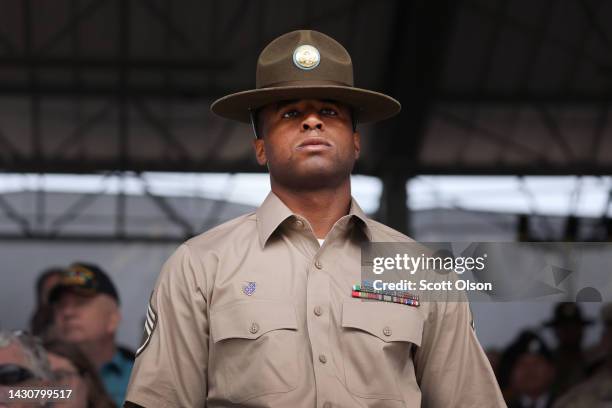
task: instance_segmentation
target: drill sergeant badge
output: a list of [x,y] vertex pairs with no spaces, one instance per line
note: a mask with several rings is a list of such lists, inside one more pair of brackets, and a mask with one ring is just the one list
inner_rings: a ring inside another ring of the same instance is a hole
[[320,59],[320,55],[318,50],[314,46],[308,45],[301,45],[294,50],[293,57],[293,61],[295,65],[299,68],[303,70],[311,70],[315,68],[319,65]]

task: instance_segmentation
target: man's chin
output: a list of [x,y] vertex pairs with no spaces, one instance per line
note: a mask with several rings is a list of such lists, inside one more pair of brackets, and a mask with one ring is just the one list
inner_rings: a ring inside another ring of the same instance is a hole
[[286,186],[298,189],[313,190],[338,186],[350,178],[350,172],[345,169],[338,169],[336,164],[330,165],[327,163],[318,163],[314,162],[308,163],[302,163],[302,165],[292,171],[287,171],[277,175],[274,178]]
[[67,331],[61,336],[64,341],[71,343],[80,343],[86,340],[85,336],[84,335],[81,331],[73,330],[75,331]]

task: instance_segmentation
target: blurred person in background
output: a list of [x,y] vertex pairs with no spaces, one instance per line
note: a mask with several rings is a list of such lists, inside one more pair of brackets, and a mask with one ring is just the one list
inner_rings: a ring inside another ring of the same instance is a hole
[[557,376],[554,386],[557,395],[561,395],[572,387],[586,378],[588,363],[583,347],[584,327],[590,325],[594,322],[583,317],[581,308],[577,303],[571,302],[563,302],[557,304],[554,309],[554,314],[552,319],[544,323],[544,326],[552,329],[557,342],[557,348],[553,351],[553,355]]
[[588,365],[588,377],[595,375],[607,370],[612,352],[612,302],[604,304],[600,310],[600,318],[603,327],[599,341],[586,350],[587,361]]
[[502,355],[501,351],[495,348],[489,348],[485,350],[485,353],[490,363],[494,373],[499,383],[499,370],[500,362]]
[[36,307],[30,321],[30,333],[41,338],[47,338],[55,336],[52,332],[53,328],[53,311],[49,303],[49,295],[54,286],[58,284],[61,278],[63,268],[53,267],[42,272],[37,279],[35,289]]
[[601,318],[604,325],[600,343],[605,355],[593,376],[584,382],[570,390],[569,392],[562,396],[554,407],[557,408],[582,408],[605,407],[612,407],[612,303],[606,303],[601,310]]
[[14,332],[0,331],[0,407],[33,407],[33,401],[21,401],[17,399],[9,399],[9,391],[22,387],[42,388],[49,385],[53,377],[47,360],[46,353],[37,338],[22,332]]
[[65,389],[71,389],[72,393],[70,398],[64,401],[55,402],[54,407],[59,408],[113,408],[117,406],[106,392],[96,370],[86,356],[81,352],[77,346],[59,341],[51,341],[44,344],[51,369],[54,375],[55,386]]
[[107,274],[99,266],[80,262],[72,264],[63,274],[59,284],[51,291],[49,300],[53,307],[58,340],[77,345],[98,371],[106,390],[117,406],[122,406],[134,359],[132,352],[116,344],[115,338],[121,319],[118,292]]
[[555,396],[552,386],[555,379],[555,369],[553,363],[552,354],[542,339],[532,331],[523,331],[519,336],[508,348],[501,359],[507,368],[507,382],[504,392],[509,408],[547,408],[552,406]]

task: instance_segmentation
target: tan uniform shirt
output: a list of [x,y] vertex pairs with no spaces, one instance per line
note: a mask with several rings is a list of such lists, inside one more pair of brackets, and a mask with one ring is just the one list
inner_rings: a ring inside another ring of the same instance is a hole
[[493,373],[470,324],[471,317],[468,302],[429,302],[417,307],[351,298],[351,287],[361,280],[360,243],[366,240],[382,242],[411,242],[408,237],[366,217],[353,199],[349,214],[338,220],[320,246],[307,220],[291,211],[271,192],[257,212],[234,219],[186,242],[166,261],[153,292],[148,313],[147,331],[150,335],[135,362],[126,400],[147,407],[419,407],[494,407],[505,406]]

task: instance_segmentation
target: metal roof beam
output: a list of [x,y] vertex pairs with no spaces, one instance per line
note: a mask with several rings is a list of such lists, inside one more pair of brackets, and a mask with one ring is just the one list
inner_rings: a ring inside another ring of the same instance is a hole
[[458,91],[444,91],[438,94],[437,103],[442,104],[480,104],[493,106],[496,105],[506,105],[511,106],[519,104],[562,105],[598,105],[612,101],[612,91],[602,90],[595,92],[584,92],[580,91],[564,92],[553,91],[549,92],[508,91],[510,92],[500,91],[466,92]]
[[0,56],[0,68],[10,68],[23,69],[30,68],[34,69],[57,70],[75,69],[97,71],[107,71],[114,72],[124,68],[131,70],[152,71],[161,71],[165,70],[176,71],[193,71],[197,72],[208,71],[224,71],[233,67],[233,61],[226,59],[204,58],[200,57],[182,60],[178,59],[131,57],[127,59],[112,57],[79,57],[75,58],[70,56],[54,57],[18,55],[14,56]]

